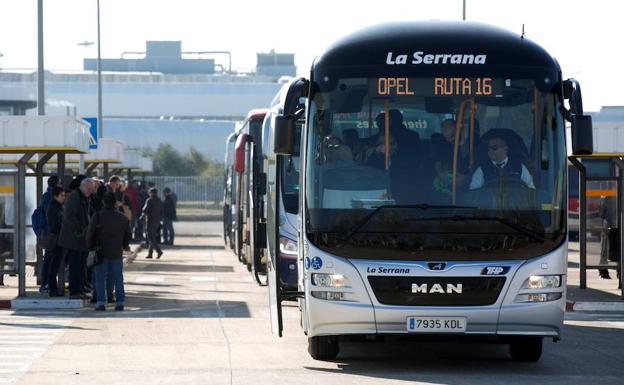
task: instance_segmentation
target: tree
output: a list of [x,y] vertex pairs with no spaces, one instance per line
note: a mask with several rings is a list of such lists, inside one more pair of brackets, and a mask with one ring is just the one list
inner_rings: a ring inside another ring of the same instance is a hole
[[160,144],[155,152],[153,160],[154,168],[154,173],[157,175],[190,175],[188,168],[186,167],[184,158],[169,144]]
[[214,176],[223,174],[223,165],[213,160],[207,159],[198,151],[192,146],[187,154],[182,155],[174,148],[169,144],[160,144],[156,151],[150,151],[153,153],[154,175],[171,176]]

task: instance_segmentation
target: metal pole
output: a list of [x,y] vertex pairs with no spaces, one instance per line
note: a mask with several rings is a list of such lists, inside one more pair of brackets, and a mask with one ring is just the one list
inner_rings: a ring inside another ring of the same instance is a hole
[[60,180],[63,184],[63,186],[67,191],[69,188],[69,183],[70,182],[66,183],[65,178],[65,153],[58,153],[57,156],[57,174]]
[[104,131],[104,125],[102,119],[102,90],[101,67],[101,55],[100,32],[100,2],[101,1],[97,0],[97,66],[98,98],[98,109],[97,113],[98,125],[98,138],[102,138]]
[[25,193],[26,185],[25,181],[26,175],[26,165],[31,157],[35,154],[31,153],[27,153],[17,162],[17,205],[16,209],[17,215],[15,226],[16,226],[18,247],[17,259],[18,285],[18,296],[23,297],[26,295],[26,232]]
[[462,20],[466,21],[466,0],[463,0],[463,16]]
[[580,270],[580,279],[579,286],[582,290],[586,288],[587,252],[587,240],[586,217],[587,213],[586,200],[586,167],[580,162],[578,158],[570,156],[569,159],[572,164],[576,167],[579,172],[579,236]]
[[44,68],[44,64],[43,33],[43,0],[38,0],[38,71],[37,82],[38,90],[37,99],[38,115],[45,115],[45,96],[44,85],[45,81]]
[[26,228],[25,217],[25,184],[26,166],[24,162],[20,161],[18,164],[17,183],[17,205],[16,209],[17,213],[17,220],[16,225],[17,233],[18,251],[17,258],[18,264],[17,268],[18,276],[18,296],[23,298],[26,294],[26,258],[25,235]]
[[618,169],[618,175],[617,204],[616,204],[619,223],[618,225],[619,229],[619,262],[619,283],[621,291],[621,299],[624,299],[624,249],[624,242],[621,241],[624,239],[624,177],[624,160],[621,158],[614,158],[613,160]]

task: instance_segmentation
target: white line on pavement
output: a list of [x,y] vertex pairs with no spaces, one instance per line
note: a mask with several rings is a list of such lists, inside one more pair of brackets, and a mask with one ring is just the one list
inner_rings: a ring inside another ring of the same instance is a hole
[[155,283],[162,282],[164,281],[164,277],[160,276],[138,276],[140,277],[136,277],[135,282],[138,283]]
[[190,278],[190,280],[194,282],[215,282],[216,278],[215,276],[195,276]]

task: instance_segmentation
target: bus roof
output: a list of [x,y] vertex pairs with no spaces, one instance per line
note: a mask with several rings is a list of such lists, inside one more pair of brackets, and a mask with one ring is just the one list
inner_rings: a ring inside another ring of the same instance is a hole
[[[327,66],[404,66],[411,69],[444,67],[445,68],[477,67],[481,64],[499,66],[521,66],[551,68],[559,71],[559,66],[555,59],[544,49],[530,40],[521,36],[520,31],[513,33],[501,28],[481,23],[460,21],[421,21],[417,22],[401,22],[382,24],[366,28],[351,34],[339,40],[317,57],[311,69]],[[407,55],[399,59],[398,55]]]

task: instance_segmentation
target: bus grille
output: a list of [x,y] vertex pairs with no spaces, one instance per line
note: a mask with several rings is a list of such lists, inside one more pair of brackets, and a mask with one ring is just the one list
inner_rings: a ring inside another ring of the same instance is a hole
[[[412,306],[483,306],[495,303],[505,283],[506,277],[415,277],[393,276],[368,276],[368,280],[379,303],[387,305]],[[461,286],[461,293],[456,292],[459,286]]]

